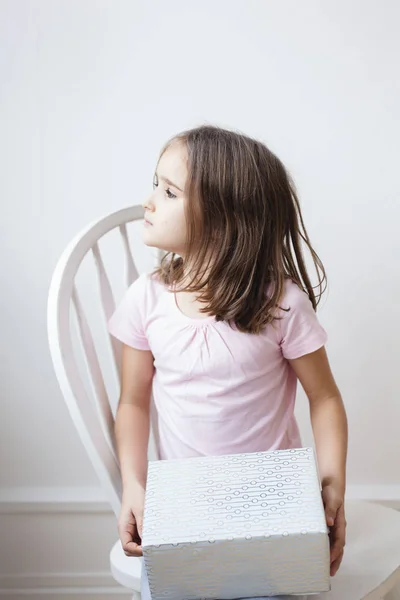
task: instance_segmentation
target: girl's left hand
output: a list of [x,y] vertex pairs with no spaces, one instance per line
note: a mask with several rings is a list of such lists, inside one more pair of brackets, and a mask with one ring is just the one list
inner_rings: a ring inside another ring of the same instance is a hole
[[347,523],[345,518],[344,499],[344,495],[341,491],[337,489],[333,483],[330,483],[322,486],[322,496],[324,505],[327,524],[330,530],[329,536],[330,540],[330,575],[333,577],[337,572],[343,559],[344,549],[346,538],[346,527]]

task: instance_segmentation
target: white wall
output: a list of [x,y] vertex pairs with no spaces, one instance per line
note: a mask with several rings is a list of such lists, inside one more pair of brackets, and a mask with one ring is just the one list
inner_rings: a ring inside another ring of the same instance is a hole
[[[240,0],[165,1],[47,0],[0,0],[1,239],[1,355],[0,484],[4,499],[42,497],[64,493],[62,488],[71,488],[76,500],[97,492],[97,481],[71,424],[54,377],[47,348],[45,316],[47,292],[52,270],[67,241],[88,221],[126,205],[140,202],[150,189],[155,158],[162,143],[173,133],[206,121],[237,128],[265,140],[288,166],[297,182],[310,235],[326,265],[331,287],[320,316],[330,335],[329,349],[332,365],[346,403],[350,427],[349,480],[351,494],[400,502],[400,401],[398,296],[400,292],[398,227],[400,216],[398,167],[400,130],[399,35],[400,4],[395,0],[334,0],[322,3],[316,0]],[[300,394],[298,413],[307,444],[311,440],[305,400]]]

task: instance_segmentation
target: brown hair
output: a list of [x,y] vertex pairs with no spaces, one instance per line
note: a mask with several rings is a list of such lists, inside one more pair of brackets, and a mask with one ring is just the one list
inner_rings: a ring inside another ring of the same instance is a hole
[[[210,126],[203,126],[179,134],[169,141],[162,152],[176,142],[185,144],[188,154],[188,174],[186,188],[187,249],[184,260],[174,254],[165,256],[157,273],[163,283],[169,286],[174,285],[183,290],[197,293],[199,300],[205,304],[203,312],[214,315],[217,320],[229,322],[243,332],[258,333],[277,318],[277,308],[282,298],[285,279],[290,278],[307,293],[315,310],[326,285],[326,274],[321,261],[311,245],[303,220],[294,185],[282,162],[262,143],[242,134]],[[318,294],[315,293],[307,272],[302,250],[303,244],[311,255],[318,278]],[[184,261],[190,265],[190,282],[185,281]]]

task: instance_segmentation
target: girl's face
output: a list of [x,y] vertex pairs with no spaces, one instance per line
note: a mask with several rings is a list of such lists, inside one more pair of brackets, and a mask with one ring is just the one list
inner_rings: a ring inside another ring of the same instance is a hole
[[153,193],[143,204],[145,211],[145,222],[143,234],[144,243],[148,246],[157,248],[184,256],[186,240],[185,196],[184,192],[187,175],[187,153],[183,144],[173,143],[164,153],[159,161],[153,184]]

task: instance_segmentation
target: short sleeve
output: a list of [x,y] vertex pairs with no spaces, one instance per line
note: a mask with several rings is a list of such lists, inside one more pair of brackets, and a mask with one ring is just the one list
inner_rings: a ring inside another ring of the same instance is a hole
[[141,275],[128,289],[119,305],[108,323],[108,329],[109,333],[126,345],[139,350],[150,350],[145,331],[146,313],[146,291],[148,275]]
[[318,350],[326,344],[327,338],[327,333],[319,322],[308,295],[302,290],[292,281],[286,282],[286,293],[281,303],[281,308],[286,310],[280,310],[280,326],[281,338],[280,343],[283,356],[287,359],[295,359]]

